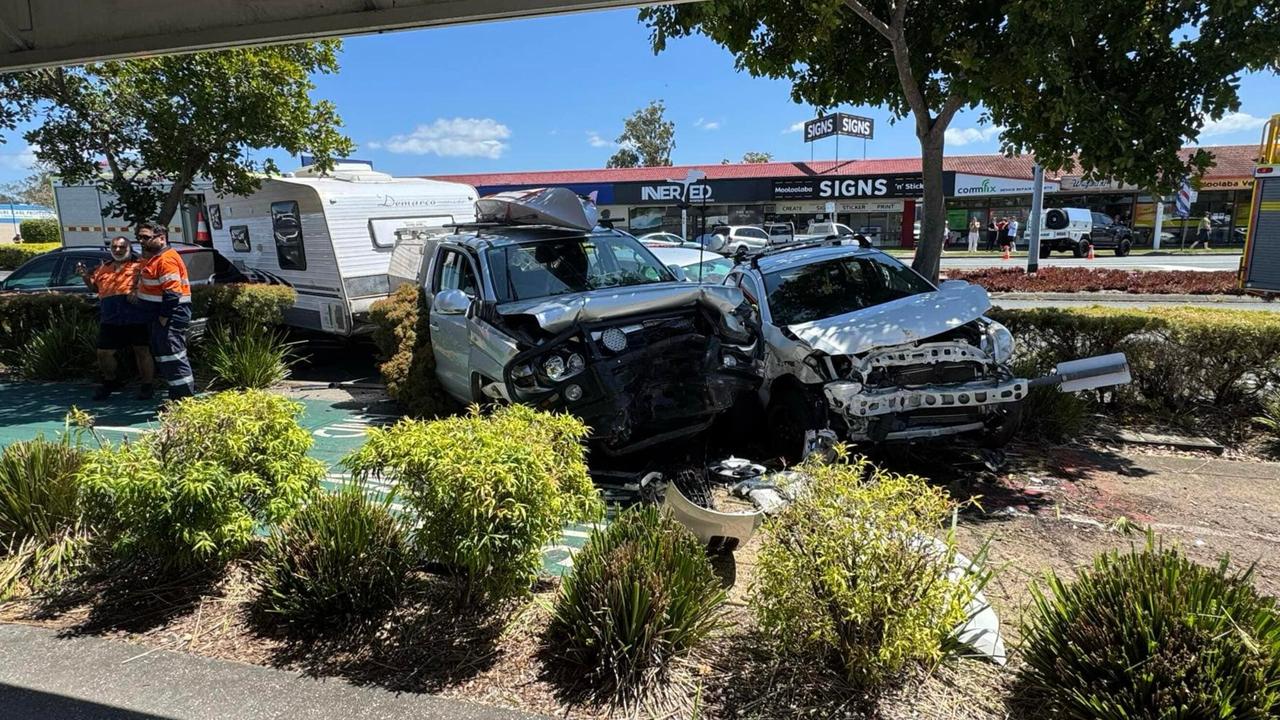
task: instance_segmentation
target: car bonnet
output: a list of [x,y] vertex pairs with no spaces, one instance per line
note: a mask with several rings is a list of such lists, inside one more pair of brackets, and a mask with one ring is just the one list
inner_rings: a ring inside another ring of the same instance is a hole
[[497,311],[504,316],[521,314],[533,317],[545,331],[556,333],[582,322],[596,322],[703,304],[728,315],[745,300],[740,289],[733,287],[677,282],[664,282],[620,287],[508,303],[498,306]]

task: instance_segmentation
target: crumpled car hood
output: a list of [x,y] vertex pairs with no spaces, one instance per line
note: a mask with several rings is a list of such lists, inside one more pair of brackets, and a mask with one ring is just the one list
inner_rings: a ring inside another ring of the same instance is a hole
[[557,333],[581,322],[594,322],[704,304],[727,316],[745,300],[740,289],[728,286],[704,285],[682,282],[668,282],[624,287],[507,303],[496,308],[500,314],[506,316],[518,314],[532,316],[545,331]]
[[927,339],[979,318],[992,306],[985,288],[973,284],[910,296],[842,315],[788,326],[789,330],[814,349],[830,355],[857,355],[877,347],[901,345]]

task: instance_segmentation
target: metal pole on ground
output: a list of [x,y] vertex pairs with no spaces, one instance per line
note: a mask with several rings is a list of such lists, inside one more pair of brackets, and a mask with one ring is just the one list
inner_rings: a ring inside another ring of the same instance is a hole
[[1027,274],[1034,274],[1038,271],[1041,225],[1041,217],[1043,213],[1043,200],[1044,174],[1043,167],[1037,162],[1033,167],[1033,195],[1029,221],[1029,235],[1027,269]]
[[1153,250],[1160,250],[1160,245],[1164,218],[1163,216],[1164,200],[1162,196],[1156,196],[1156,203],[1153,236]]

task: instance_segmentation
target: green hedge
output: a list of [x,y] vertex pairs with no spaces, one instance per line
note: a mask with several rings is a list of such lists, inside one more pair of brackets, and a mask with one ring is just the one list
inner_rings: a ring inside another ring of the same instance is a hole
[[0,270],[13,270],[34,257],[59,247],[60,243],[39,243],[5,244],[0,245]]
[[207,317],[210,323],[227,326],[270,327],[283,324],[284,311],[293,306],[297,299],[296,291],[291,287],[280,285],[238,284],[200,286],[193,288],[193,314],[197,317]]
[[37,334],[48,326],[52,318],[79,318],[88,320],[95,317],[94,308],[81,296],[67,294],[25,293],[0,294],[0,354],[13,352],[26,347]]
[[1041,372],[1064,360],[1122,351],[1128,357],[1133,378],[1132,385],[1106,394],[1108,406],[1123,410],[1158,411],[1163,419],[1177,419],[1229,442],[1257,412],[1268,388],[1280,380],[1280,314],[1265,311],[1187,308],[1133,310],[1120,308],[1094,307],[1075,309],[1041,308],[1026,310],[995,309],[988,314],[1008,327],[1017,339],[1020,359]]
[[447,414],[454,409],[454,403],[445,393],[436,376],[434,357],[430,340],[425,300],[422,292],[414,285],[401,286],[389,299],[377,302],[371,307],[370,317],[375,327],[373,338],[380,351],[381,363],[379,367],[389,394],[408,413],[416,417],[431,418]]
[[20,223],[20,232],[24,243],[61,243],[61,232],[59,220],[53,218],[25,220]]

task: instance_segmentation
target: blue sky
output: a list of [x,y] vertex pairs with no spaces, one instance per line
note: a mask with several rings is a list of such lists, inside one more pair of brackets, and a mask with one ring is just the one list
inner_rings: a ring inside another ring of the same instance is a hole
[[[349,134],[360,147],[354,156],[372,160],[378,169],[398,175],[602,167],[611,154],[624,117],[653,99],[665,100],[668,118],[676,123],[675,163],[715,163],[726,157],[737,161],[745,151],[766,151],[779,160],[808,160],[811,148],[802,141],[797,124],[813,116],[811,108],[791,102],[788,82],[754,78],[735,70],[730,54],[700,36],[674,41],[661,56],[650,52],[647,32],[632,9],[356,37],[346,40],[339,75],[317,78],[317,96],[335,101]],[[1274,102],[1280,79],[1267,73],[1243,79],[1241,112],[1215,125],[1201,140],[1202,144],[1255,143],[1263,118],[1278,109]],[[919,151],[909,121],[890,126],[888,113],[874,107],[841,108],[876,119],[875,139],[867,143],[867,157],[916,156]],[[948,137],[948,154],[995,152],[998,148],[995,129],[980,125],[977,111],[957,116]],[[17,136],[0,148],[0,183],[24,175],[33,158]],[[841,157],[861,157],[862,141],[845,138],[840,143]],[[834,158],[835,142],[829,139],[814,144],[815,158]],[[292,159],[268,152],[284,170],[296,165]]]

